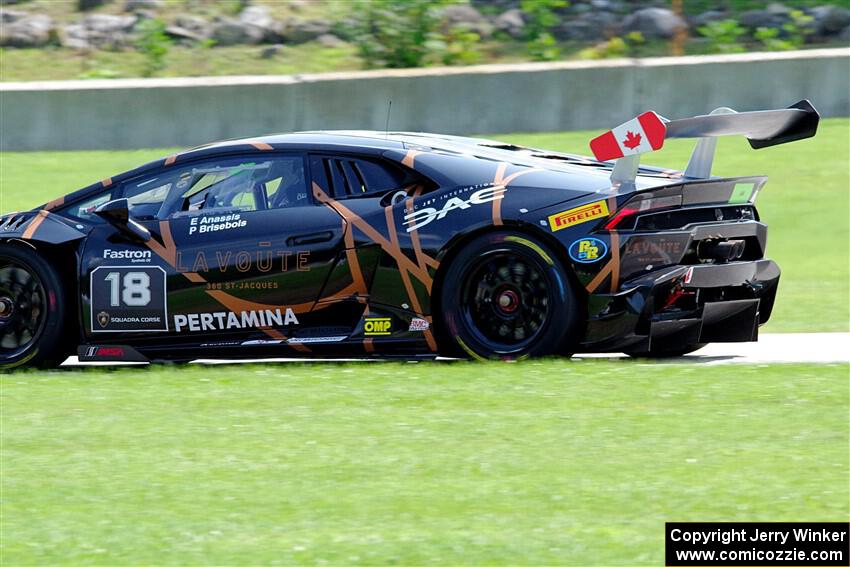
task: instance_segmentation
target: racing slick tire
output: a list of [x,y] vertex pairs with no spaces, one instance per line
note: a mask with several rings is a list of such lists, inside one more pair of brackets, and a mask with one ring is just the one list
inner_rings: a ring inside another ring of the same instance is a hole
[[706,346],[709,343],[693,343],[695,344],[690,344],[660,349],[651,349],[646,352],[632,352],[626,351],[625,354],[634,358],[671,358],[680,357],[696,351]]
[[71,353],[65,333],[69,319],[65,292],[58,273],[38,252],[20,245],[0,244],[0,371],[7,371],[23,366],[46,368],[57,367]]
[[481,359],[519,359],[557,355],[569,355],[573,346],[578,342],[583,309],[570,277],[557,257],[544,243],[523,233],[511,232],[496,232],[482,235],[469,242],[451,262],[444,278],[440,298],[442,349],[447,355]]

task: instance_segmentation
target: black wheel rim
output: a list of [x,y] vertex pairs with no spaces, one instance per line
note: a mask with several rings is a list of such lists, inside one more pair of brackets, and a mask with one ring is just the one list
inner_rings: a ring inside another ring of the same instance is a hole
[[5,261],[0,264],[0,358],[7,360],[20,356],[29,350],[43,332],[47,316],[46,294],[40,279],[27,267],[21,264]]
[[539,262],[510,250],[500,250],[487,253],[475,261],[467,271],[461,296],[465,323],[476,339],[492,352],[503,353],[513,353],[521,351],[534,343],[545,330],[550,318],[550,307],[553,303],[552,294],[545,270]]

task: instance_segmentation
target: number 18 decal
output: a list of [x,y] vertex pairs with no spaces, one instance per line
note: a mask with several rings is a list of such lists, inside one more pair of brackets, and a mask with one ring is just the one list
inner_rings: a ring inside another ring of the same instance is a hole
[[137,267],[101,266],[92,271],[90,280],[91,302],[91,332],[141,332],[168,331],[166,288],[166,273],[161,267]]

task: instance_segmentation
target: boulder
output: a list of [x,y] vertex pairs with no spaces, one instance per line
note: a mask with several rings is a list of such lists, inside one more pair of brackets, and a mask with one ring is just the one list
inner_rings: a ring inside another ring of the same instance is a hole
[[29,13],[23,11],[0,8],[0,23],[11,23],[29,16]]
[[132,41],[131,32],[133,28],[139,20],[134,16],[120,16],[105,14],[90,14],[78,22],[63,26],[60,38],[61,44],[66,47],[78,49],[87,49],[92,47],[105,48],[117,48],[129,45]]
[[230,18],[218,18],[214,23],[212,29],[211,37],[215,40],[217,45],[225,46],[245,44],[259,44],[265,39],[265,32],[259,27]]
[[175,20],[175,26],[187,31],[198,37],[207,38],[211,36],[211,25],[208,21],[201,17],[189,14],[179,14]]
[[0,45],[12,47],[38,47],[46,45],[51,40],[51,32],[53,28],[53,21],[49,16],[41,14],[31,14],[17,19],[9,23],[4,23],[0,28]]
[[277,44],[262,48],[260,55],[261,59],[272,59],[282,52],[284,50],[284,46]]
[[84,27],[94,33],[107,34],[127,32],[131,31],[137,21],[137,17],[130,15],[125,16],[105,14],[91,14],[82,19],[82,23]]
[[457,4],[447,6],[441,10],[440,14],[447,29],[458,27],[464,27],[476,33],[483,38],[489,37],[492,33],[493,27],[487,19],[474,7],[470,5]]
[[821,36],[827,36],[839,34],[844,29],[850,25],[850,10],[837,6],[818,6],[810,11],[815,20],[815,29],[817,34]]
[[779,12],[773,12],[766,10],[749,10],[740,15],[739,22],[741,26],[753,29],[761,27],[772,28],[779,27],[791,19],[787,14]]
[[164,6],[163,0],[126,0],[124,7],[125,12],[135,12],[141,10],[158,10]]
[[600,10],[604,11],[617,12],[623,8],[621,3],[611,0],[591,0],[590,5],[594,10]]
[[619,35],[621,18],[610,12],[600,11],[593,11],[584,13],[577,17],[563,21],[554,31],[555,37],[562,40],[597,42],[608,37]]
[[271,16],[267,7],[259,5],[249,6],[242,11],[239,15],[238,18],[240,22],[262,28],[270,28],[274,26],[274,21]]
[[636,11],[627,17],[623,23],[624,30],[628,32],[634,31],[638,31],[646,38],[672,38],[678,30],[686,26],[686,23],[680,17],[670,10],[662,8],[651,7],[641,9]]
[[316,40],[321,46],[330,48],[343,46],[346,42],[335,35],[329,33],[327,34],[323,34],[317,37]]
[[692,17],[690,20],[692,27],[697,28],[705,25],[711,22],[725,20],[731,17],[729,13],[722,10],[709,10]]
[[524,34],[525,23],[523,13],[520,9],[515,8],[504,12],[498,15],[494,21],[494,26],[496,30],[503,32],[514,38],[521,38]]
[[330,25],[327,21],[321,20],[302,20],[292,18],[286,22],[282,32],[282,37],[286,43],[299,44],[317,39],[319,36],[330,33]]
[[168,25],[165,30],[166,35],[178,41],[185,42],[199,42],[205,40],[206,36],[198,34],[191,30],[177,25]]

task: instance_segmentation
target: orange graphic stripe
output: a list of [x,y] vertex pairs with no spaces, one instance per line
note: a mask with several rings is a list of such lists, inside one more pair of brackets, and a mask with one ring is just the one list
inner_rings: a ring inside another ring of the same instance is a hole
[[49,211],[59,207],[63,205],[65,201],[65,197],[63,196],[49,202],[45,205],[44,209]]
[[175,163],[175,162],[177,158],[177,154],[176,154],[169,156],[165,159],[164,164],[164,166],[169,166]]
[[589,293],[593,293],[609,275],[611,276],[610,291],[612,293],[616,292],[619,282],[620,260],[619,241],[619,234],[615,231],[610,231],[612,258],[594,278],[587,284],[586,289]]
[[400,267],[408,270],[416,277],[430,288],[431,277],[426,271],[421,269],[411,260],[399,250],[394,249],[391,243],[376,230],[355,213],[339,202],[329,198],[317,184],[313,182],[314,191],[320,202],[327,204],[333,208],[351,224],[357,228],[375,243],[381,246],[384,251],[394,258]]
[[21,237],[26,240],[32,238],[36,231],[47,217],[50,213],[44,209],[38,212],[38,213],[30,222]]
[[416,156],[422,153],[422,152],[418,150],[410,149],[406,154],[402,161],[402,164],[410,168],[414,168],[415,160]]
[[251,145],[257,149],[265,151],[273,150],[274,148],[270,145],[266,143],[262,142],[249,142],[250,144]]
[[103,187],[105,188],[111,186],[113,182],[111,178],[107,178],[101,181]]
[[193,272],[186,272],[182,274],[186,279],[193,283],[206,283],[206,280],[200,274]]
[[[504,162],[499,164],[496,171],[493,182],[494,185],[501,185],[505,187],[520,176],[543,170],[539,168],[535,168],[525,169],[514,173],[507,177],[504,177],[508,164]],[[492,217],[494,226],[502,226],[503,222],[501,212],[502,199],[495,199],[492,203]]]

